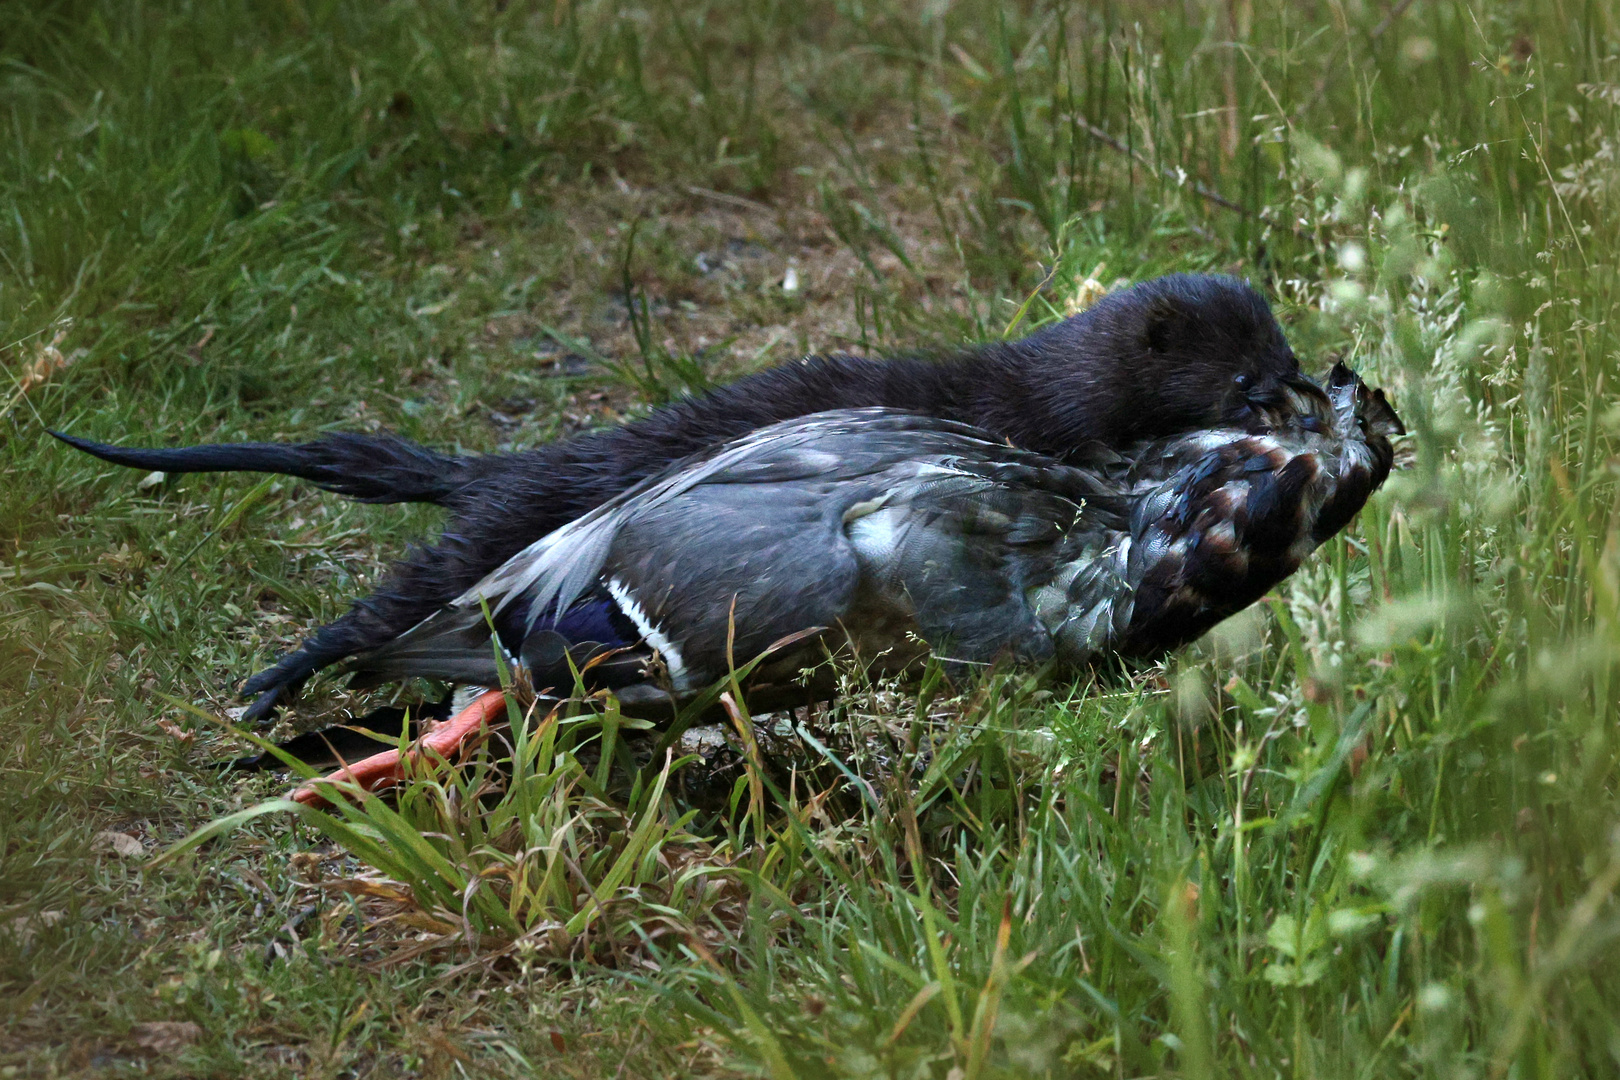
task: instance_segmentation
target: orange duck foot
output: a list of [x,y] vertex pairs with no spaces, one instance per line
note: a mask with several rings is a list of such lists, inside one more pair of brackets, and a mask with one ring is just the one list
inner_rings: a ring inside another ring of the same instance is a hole
[[[465,743],[505,711],[506,702],[504,690],[489,690],[449,720],[438,723],[405,754],[413,759],[426,751],[447,759],[459,752]],[[290,796],[293,801],[316,808],[328,807],[330,803],[319,789],[327,784],[351,783],[366,791],[377,791],[391,786],[399,780],[401,771],[401,752],[393,749],[369,756],[298,789]]]

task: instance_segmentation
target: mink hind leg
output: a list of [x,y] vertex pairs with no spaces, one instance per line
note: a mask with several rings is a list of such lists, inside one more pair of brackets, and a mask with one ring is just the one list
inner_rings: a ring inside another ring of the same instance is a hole
[[559,461],[556,448],[549,446],[518,454],[467,459],[468,480],[443,502],[454,514],[436,545],[413,548],[407,558],[395,564],[375,592],[355,603],[346,614],[316,631],[301,646],[249,680],[243,689],[244,696],[257,695],[243,719],[263,723],[316,672],[346,658],[377,647],[402,634],[459,596],[522,549],[640,477],[634,468],[609,469],[600,460]]
[[242,718],[247,723],[266,724],[277,708],[289,702],[313,674],[353,655],[372,649],[402,634],[457,597],[483,577],[490,565],[498,565],[522,546],[502,557],[488,550],[488,543],[469,542],[462,533],[446,533],[437,546],[413,548],[408,558],[395,564],[378,588],[370,595],[357,600],[343,616],[317,629],[295,649],[245,682],[241,695],[254,698]]

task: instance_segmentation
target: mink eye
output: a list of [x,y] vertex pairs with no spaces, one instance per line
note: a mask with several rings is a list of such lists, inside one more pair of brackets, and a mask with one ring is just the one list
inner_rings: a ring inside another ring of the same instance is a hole
[[1239,373],[1234,376],[1233,381],[1238,390],[1245,390],[1250,386],[1251,378],[1248,373]]

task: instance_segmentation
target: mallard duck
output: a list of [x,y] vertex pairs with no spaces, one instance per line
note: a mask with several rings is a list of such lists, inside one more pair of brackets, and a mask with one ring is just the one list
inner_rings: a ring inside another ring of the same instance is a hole
[[1183,645],[1257,599],[1349,521],[1389,473],[1400,420],[1382,397],[1340,364],[1328,381],[1266,431],[1213,428],[1166,439],[1100,467],[1079,468],[1011,447],[966,424],[883,409],[829,411],[772,425],[670,469],[536,542],[416,627],[346,664],[362,684],[417,677],[498,687],[498,650],[541,691],[571,692],[577,670],[590,689],[611,688],[628,710],[666,713],[742,664],[787,639],[754,675],[758,685],[785,687],[829,655],[846,651],[879,672],[906,669],[931,649],[951,666],[984,665],[1003,657],[1079,668],[1108,656],[1146,660]]
[[[262,722],[316,670],[395,640],[529,545],[680,459],[764,426],[824,410],[870,406],[894,408],[978,427],[983,438],[1078,463],[1193,428],[1249,430],[1311,388],[1264,298],[1244,282],[1220,276],[1170,275],[1110,294],[1088,310],[1018,341],[982,346],[942,358],[865,359],[842,355],[797,360],[660,409],[636,422],[514,454],[468,457],[444,456],[390,435],[335,434],[299,446],[256,443],[164,449],[126,449],[59,434],[73,446],[117,464],[172,473],[241,470],[289,474],[365,502],[435,502],[453,513],[437,545],[414,550],[372,594],[244,685],[244,695],[256,696],[244,719]],[[858,440],[879,430],[857,421]],[[811,430],[827,432],[824,418]]]
[[[1401,423],[1383,395],[1337,364],[1326,387],[1272,412],[1262,430],[1206,429],[1168,438],[1085,469],[1001,444],[983,431],[941,419],[881,409],[831,411],[779,423],[677,465],[529,546],[461,596],[395,640],[356,656],[346,666],[362,685],[421,676],[484,688],[499,685],[504,667],[517,670],[544,697],[611,689],[625,712],[664,720],[713,698],[718,682],[741,666],[750,706],[769,709],[830,696],[837,684],[830,658],[846,653],[875,673],[903,672],[932,650],[950,667],[962,669],[1007,658],[1076,669],[1109,657],[1149,660],[1190,641],[1259,598],[1346,524],[1388,476]],[[505,709],[503,692],[493,688],[422,738],[422,748],[448,757]],[[391,749],[351,764],[330,778],[373,790],[398,776],[399,754]],[[316,784],[293,793],[297,801],[320,805],[332,790]]]

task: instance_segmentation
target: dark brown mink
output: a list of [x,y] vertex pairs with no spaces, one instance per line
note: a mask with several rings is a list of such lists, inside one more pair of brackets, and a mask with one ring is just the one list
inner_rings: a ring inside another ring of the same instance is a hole
[[1211,426],[1244,425],[1255,409],[1276,404],[1285,385],[1302,378],[1299,365],[1264,297],[1245,282],[1226,276],[1175,274],[1111,293],[1088,310],[1014,341],[968,347],[943,355],[875,359],[839,354],[794,360],[656,410],[638,421],[513,453],[463,457],[438,453],[393,435],[333,434],[302,444],[242,443],[159,449],[125,448],[58,434],[65,442],[112,463],[167,472],[254,471],[292,475],[366,502],[428,502],[447,508],[450,518],[437,544],[414,549],[371,594],[244,685],[244,695],[257,695],[244,719],[263,721],[314,672],[402,633],[459,595],[525,546],[687,455],[777,421],[832,409],[884,406],[970,423],[1025,448],[1072,462],[1178,432]]

